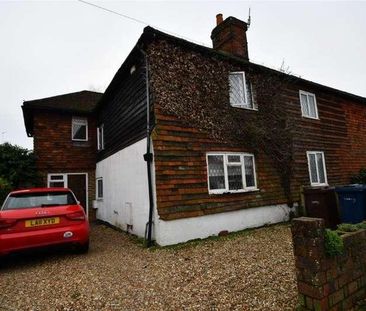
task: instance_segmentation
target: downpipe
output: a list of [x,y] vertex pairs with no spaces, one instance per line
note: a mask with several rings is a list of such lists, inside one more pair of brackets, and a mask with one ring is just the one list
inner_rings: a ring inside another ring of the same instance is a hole
[[146,93],[147,117],[146,137],[147,137],[146,153],[144,155],[144,159],[147,164],[148,185],[149,199],[149,216],[148,221],[145,228],[145,240],[147,240],[147,247],[151,247],[153,244],[152,238],[153,216],[154,201],[153,196],[152,181],[151,166],[152,168],[153,155],[151,151],[151,135],[150,112],[150,102],[149,79],[149,67],[148,58],[145,52],[140,48],[141,53],[144,55],[145,63],[145,71]]

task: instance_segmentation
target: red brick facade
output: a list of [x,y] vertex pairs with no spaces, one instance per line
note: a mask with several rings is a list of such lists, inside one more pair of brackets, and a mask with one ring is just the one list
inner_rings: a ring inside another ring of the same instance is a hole
[[299,305],[298,310],[317,310],[321,311],[332,310],[355,310],[356,305],[358,300],[364,299],[366,291],[366,230],[346,234],[342,237],[344,245],[344,254],[333,257],[328,256],[325,251],[325,240],[324,235],[325,229],[323,220],[315,218],[302,218],[294,219],[292,229],[299,296]]
[[74,114],[68,114],[56,111],[36,110],[33,112],[34,150],[37,161],[37,166],[42,176],[45,187],[47,184],[47,174],[54,173],[88,173],[88,186],[89,218],[95,219],[94,211],[92,207],[92,203],[95,198],[95,178],[96,156],[96,124],[94,116],[90,115],[86,116],[88,120],[88,141],[84,142],[73,141],[71,135],[72,117],[83,117],[82,115]]
[[37,158],[37,164],[39,169],[45,171],[57,169],[61,169],[65,171],[75,171],[95,169],[96,157],[96,126],[94,117],[88,115],[88,141],[82,142],[72,141],[71,127],[73,114],[65,114],[55,111],[44,111],[39,110],[34,112],[34,151]]

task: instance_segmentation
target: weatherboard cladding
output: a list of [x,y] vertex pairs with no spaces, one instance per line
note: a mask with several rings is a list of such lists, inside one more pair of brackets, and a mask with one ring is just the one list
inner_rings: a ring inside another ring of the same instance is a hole
[[[177,107],[175,100],[187,104],[187,109],[192,115],[193,121],[195,112],[192,108],[194,104],[203,105],[215,102],[215,109],[219,117],[208,122],[225,122],[225,110],[229,104],[228,100],[222,101],[222,92],[216,92],[215,88],[208,88],[207,84],[216,85],[221,78],[209,72],[217,67],[230,68],[230,62],[220,65],[218,60],[194,51],[171,44],[163,40],[149,45],[149,57],[151,65],[152,89],[154,93],[154,110],[156,125],[152,136],[153,140],[158,213],[161,219],[166,220],[198,216],[252,207],[286,203],[280,180],[269,159],[262,153],[256,154],[257,178],[259,191],[255,192],[215,195],[208,195],[206,152],[213,151],[229,151],[252,152],[244,143],[240,145],[219,140],[203,127],[198,128],[179,108],[169,109],[169,106]],[[295,78],[286,88],[280,90],[283,101],[283,107],[297,124],[294,140],[294,174],[291,187],[294,201],[299,201],[300,185],[310,185],[306,151],[313,150],[324,151],[329,185],[336,185],[349,183],[351,177],[361,168],[366,166],[366,128],[364,122],[366,115],[366,108],[358,98],[354,100],[349,96]],[[302,117],[299,96],[299,89],[315,93],[320,120],[314,120]],[[241,125],[245,127],[245,115],[262,112],[260,106],[258,112],[243,110],[237,112],[243,116]],[[248,70],[248,65],[243,63],[240,70]],[[259,71],[263,76],[267,72]],[[197,83],[199,76],[202,81]],[[219,89],[227,86],[218,86]],[[240,118],[232,121],[237,122]]]
[[146,122],[147,118],[146,95],[145,68],[141,62],[134,65],[137,67],[133,73],[127,72],[118,87],[109,94],[107,99],[99,109],[97,115],[99,125],[103,124],[104,128],[104,150],[98,151],[97,160],[99,161],[140,140],[146,136]]

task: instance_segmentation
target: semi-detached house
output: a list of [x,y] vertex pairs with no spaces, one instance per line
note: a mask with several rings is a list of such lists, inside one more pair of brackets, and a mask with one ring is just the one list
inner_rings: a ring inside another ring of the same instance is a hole
[[[152,239],[162,246],[217,234],[223,231],[234,231],[287,220],[291,211],[299,204],[301,187],[345,184],[361,168],[366,166],[366,99],[256,64],[249,61],[246,23],[233,17],[223,18],[219,13],[216,26],[211,33],[213,48],[207,48],[147,27],[92,111],[91,115],[95,124],[94,141],[96,162],[95,175],[95,202],[96,218],[139,236]],[[67,153],[49,140],[49,148]],[[69,117],[69,132],[73,130],[74,117]],[[37,138],[34,132],[35,147],[37,151]],[[26,111],[28,102],[22,107]]]

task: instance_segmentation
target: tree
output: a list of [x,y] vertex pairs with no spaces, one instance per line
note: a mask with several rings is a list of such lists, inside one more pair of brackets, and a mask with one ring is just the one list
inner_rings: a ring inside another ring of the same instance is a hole
[[0,203],[9,190],[36,186],[40,184],[40,178],[37,172],[35,161],[35,157],[33,152],[25,148],[7,143],[0,144]]

